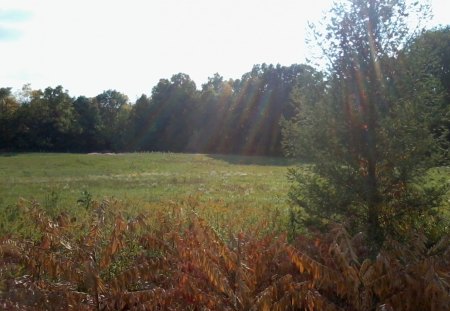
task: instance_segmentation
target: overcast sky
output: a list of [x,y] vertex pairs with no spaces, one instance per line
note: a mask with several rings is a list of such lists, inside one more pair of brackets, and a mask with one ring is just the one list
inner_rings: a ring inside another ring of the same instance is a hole
[[[268,63],[287,65],[304,62],[307,52],[304,41],[307,21],[317,21],[332,0],[141,0],[0,0],[0,87],[10,87],[19,88],[27,82],[35,89],[61,85],[73,96],[83,95],[94,96],[108,89],[115,89],[128,95],[133,102],[142,93],[149,94],[160,78],[170,78],[174,73],[183,72],[189,74],[198,87],[217,71],[226,78],[237,78],[252,69],[253,64]],[[434,15],[433,25],[450,23],[450,0],[432,0]]]

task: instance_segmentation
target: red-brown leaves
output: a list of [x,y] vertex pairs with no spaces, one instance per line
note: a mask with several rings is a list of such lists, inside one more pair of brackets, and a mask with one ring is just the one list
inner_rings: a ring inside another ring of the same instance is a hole
[[[334,239],[329,242],[329,253],[320,258],[314,259],[290,246],[286,248],[292,261],[297,267],[301,273],[306,272],[312,277],[309,286],[318,290],[321,294],[321,301],[325,296],[330,301],[342,306],[347,310],[445,310],[450,304],[449,295],[450,291],[448,269],[448,259],[437,257],[430,254],[437,251],[437,246],[428,249],[423,235],[419,234],[409,242],[407,247],[391,241],[391,246],[386,245],[386,249],[379,254],[374,262],[368,259],[363,260],[361,265],[355,254],[357,253],[348,234],[341,228],[341,233],[333,232]],[[448,247],[443,247],[440,241],[441,255],[449,253]],[[325,241],[329,238],[325,236]]]
[[364,259],[365,250],[358,237],[351,238],[343,228],[334,229],[331,233],[310,238],[301,237],[292,245],[288,245],[283,236],[262,235],[260,230],[237,233],[229,232],[227,238],[194,213],[174,207],[167,214],[158,216],[158,224],[149,226],[142,215],[129,221],[119,214],[108,211],[108,203],[93,204],[91,219],[87,225],[79,225],[65,214],[51,219],[36,204],[32,206],[29,213],[35,220],[39,233],[37,240],[3,239],[0,243],[0,264],[1,287],[0,308],[15,310],[67,309],[80,310],[342,310],[444,310],[449,306],[450,278],[450,251],[448,238],[430,248],[423,235],[418,234],[406,245],[390,242],[375,260]]

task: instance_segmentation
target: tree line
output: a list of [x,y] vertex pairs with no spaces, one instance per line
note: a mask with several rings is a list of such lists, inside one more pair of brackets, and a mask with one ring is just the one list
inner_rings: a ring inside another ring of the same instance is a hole
[[[168,79],[161,79],[148,96],[144,94],[131,105],[126,95],[116,90],[107,90],[92,98],[81,96],[74,98],[61,86],[47,88],[43,90],[34,90],[27,84],[21,90],[13,94],[10,87],[0,88],[0,151],[57,151],[62,152],[123,151],[155,151],[223,153],[282,156],[282,124],[286,127],[285,134],[289,137],[289,126],[282,120],[294,120],[301,109],[297,103],[299,96],[313,100],[323,90],[328,88],[331,82],[330,76],[308,65],[298,64],[287,66],[262,64],[256,65],[239,79],[227,81],[217,73],[198,89],[195,83],[187,74],[179,73]],[[430,31],[417,37],[412,44],[404,48],[403,56],[389,59],[396,71],[392,71],[393,77],[407,77],[409,72],[402,64],[413,59],[423,62],[423,75],[439,80],[445,99],[440,105],[448,105],[450,96],[449,59],[449,27]],[[448,131],[449,125],[448,117],[444,120],[441,115],[430,115],[436,131]],[[285,148],[288,154],[296,155],[289,146],[285,142]],[[392,89],[392,93],[401,91]],[[434,60],[429,63],[430,56]],[[400,92],[410,92],[405,89]]]
[[13,94],[10,88],[0,88],[0,150],[84,152],[101,151],[160,151],[281,155],[281,135],[280,118],[291,118],[294,114],[294,110],[289,101],[291,90],[301,79],[312,79],[317,73],[312,67],[305,65],[292,65],[288,67],[262,64],[254,66],[250,72],[244,74],[240,80],[226,80],[217,73],[198,89],[195,83],[187,74],[181,73],[175,74],[169,79],[161,79],[153,89],[150,96],[144,94],[131,104],[127,96],[116,90],[107,90],[92,98],[81,96],[74,98],[61,86],[49,87],[44,90],[33,90],[29,85],[25,85],[22,90]]

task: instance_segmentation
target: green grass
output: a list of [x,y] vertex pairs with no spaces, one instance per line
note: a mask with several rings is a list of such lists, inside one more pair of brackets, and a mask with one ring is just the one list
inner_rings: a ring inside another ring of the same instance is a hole
[[[132,215],[142,212],[151,213],[158,210],[170,208],[175,202],[192,206],[213,225],[221,226],[225,224],[242,230],[262,221],[267,221],[270,228],[282,230],[286,228],[288,221],[288,212],[287,193],[290,187],[286,177],[287,169],[296,163],[282,158],[189,154],[159,153],[102,154],[61,154],[33,153],[31,154],[0,154],[0,234],[21,229],[11,227],[17,217],[17,203],[21,197],[27,201],[37,201],[53,217],[63,211],[80,218],[87,214],[82,203],[76,203],[90,197],[98,202],[107,199],[111,202],[118,202],[122,212]],[[445,167],[430,171],[428,179],[430,183],[450,182],[450,169]],[[446,209],[442,212],[450,218],[450,212]]]
[[130,214],[150,210],[156,206],[167,208],[171,202],[187,201],[188,197],[195,197],[195,204],[200,204],[201,212],[213,222],[232,222],[237,225],[245,217],[247,223],[255,223],[262,219],[285,213],[287,209],[286,195],[289,185],[286,178],[287,167],[294,164],[283,158],[231,156],[192,154],[154,153],[109,154],[35,154],[0,155],[0,210],[14,210],[19,198],[38,201],[48,211],[55,214],[61,211],[68,211],[72,214],[82,213],[82,207],[76,202],[90,194],[93,199],[100,201],[105,198],[119,200],[126,205]]

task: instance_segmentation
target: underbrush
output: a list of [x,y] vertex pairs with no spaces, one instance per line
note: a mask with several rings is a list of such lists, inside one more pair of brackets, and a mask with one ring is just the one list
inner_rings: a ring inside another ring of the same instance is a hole
[[195,201],[171,205],[147,215],[126,216],[118,204],[105,200],[101,202],[91,201],[86,207],[86,219],[76,218],[65,212],[52,216],[36,203],[22,202],[20,218],[30,227],[27,235],[3,237],[0,242],[0,308],[7,310],[327,310],[445,310],[450,304],[450,243],[448,235],[432,246],[421,233],[414,233],[404,245],[390,240],[374,260],[368,259],[363,237],[359,235],[351,237],[343,227],[333,227],[329,233],[298,237],[289,244],[283,234],[276,230],[269,230],[271,223],[257,223],[240,231],[221,225],[212,225],[203,219]]

